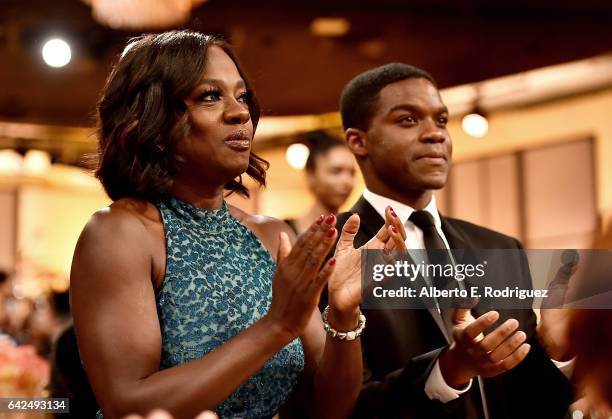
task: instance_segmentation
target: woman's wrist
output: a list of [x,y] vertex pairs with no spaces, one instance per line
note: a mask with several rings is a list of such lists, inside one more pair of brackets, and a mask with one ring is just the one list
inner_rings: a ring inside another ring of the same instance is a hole
[[331,306],[328,315],[328,321],[331,327],[339,331],[350,331],[356,329],[358,325],[359,321],[359,316],[361,313],[359,307],[349,310],[338,310]]
[[270,335],[279,341],[283,343],[283,346],[294,340],[298,335],[294,333],[282,323],[282,321],[277,320],[268,314],[259,320],[265,330],[267,330]]

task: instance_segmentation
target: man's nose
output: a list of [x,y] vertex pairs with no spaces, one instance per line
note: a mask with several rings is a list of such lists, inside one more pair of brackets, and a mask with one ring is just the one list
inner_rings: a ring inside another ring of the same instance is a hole
[[448,135],[445,129],[442,128],[433,122],[429,122],[431,123],[426,124],[421,135],[421,142],[436,143],[443,142],[448,140]]

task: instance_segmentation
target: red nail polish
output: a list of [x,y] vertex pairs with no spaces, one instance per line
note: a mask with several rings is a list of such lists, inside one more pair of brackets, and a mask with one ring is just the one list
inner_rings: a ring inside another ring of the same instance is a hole
[[334,228],[330,228],[327,232],[327,234],[326,232],[327,237],[333,237],[335,230]]
[[395,218],[397,218],[397,216],[393,209],[390,207],[390,211],[391,215]]
[[316,224],[320,224],[319,225],[323,222],[324,218],[325,218],[323,214],[321,214],[317,219]]
[[330,267],[331,266],[335,265],[336,261],[336,260],[337,259],[334,258],[330,259],[328,263],[329,263]]
[[327,224],[331,224],[333,222],[334,216],[333,214],[329,214],[326,218],[326,220],[325,220]]

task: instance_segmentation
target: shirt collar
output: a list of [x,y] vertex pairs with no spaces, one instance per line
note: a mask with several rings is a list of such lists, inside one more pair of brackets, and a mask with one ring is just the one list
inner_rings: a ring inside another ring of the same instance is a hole
[[[366,188],[365,188],[362,195],[366,201],[370,203],[383,219],[385,218],[385,210],[387,206],[391,206],[404,225],[415,209],[407,205],[375,193]],[[434,223],[437,229],[441,229],[441,219],[437,207],[435,197],[432,193],[432,197],[430,201],[424,209],[432,215],[434,220]]]

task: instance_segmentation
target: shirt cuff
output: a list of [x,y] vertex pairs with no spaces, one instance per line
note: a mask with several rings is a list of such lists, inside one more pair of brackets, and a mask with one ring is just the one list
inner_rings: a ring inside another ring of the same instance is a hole
[[425,384],[424,390],[427,396],[432,400],[440,400],[443,404],[456,399],[461,395],[469,390],[472,384],[472,380],[462,389],[459,390],[451,387],[446,383],[442,375],[439,364],[439,360],[437,360]]
[[575,357],[567,361],[557,361],[551,358],[551,360],[558,369],[569,379],[572,377],[575,364]]

